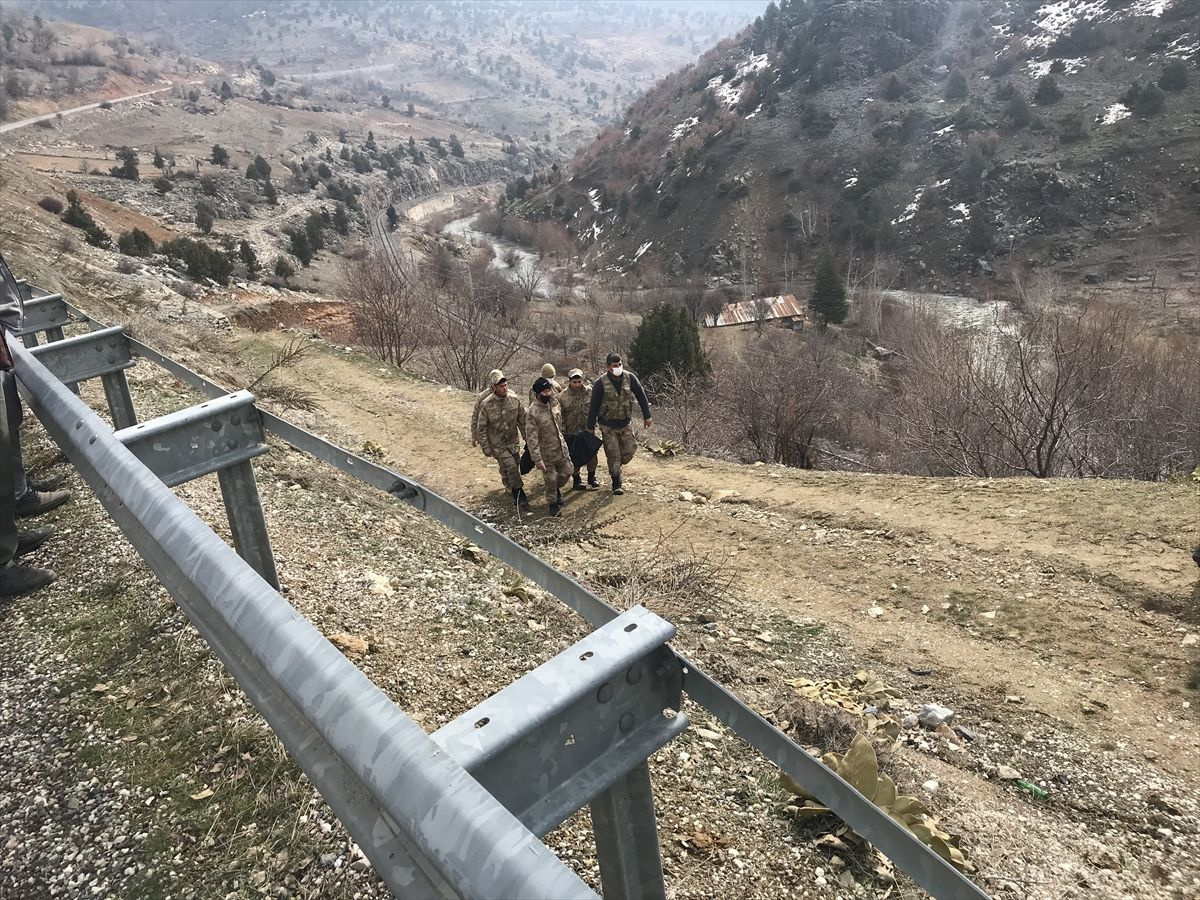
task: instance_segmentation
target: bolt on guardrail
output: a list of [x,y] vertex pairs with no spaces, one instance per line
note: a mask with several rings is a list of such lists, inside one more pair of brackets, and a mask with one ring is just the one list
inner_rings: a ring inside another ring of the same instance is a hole
[[[814,795],[930,893],[938,898],[987,900],[987,894],[832,770],[816,759],[684,656],[673,654],[681,669],[683,692]],[[619,616],[618,611],[568,576],[548,564],[485,523],[416,482],[308,432],[264,410],[257,410],[264,429],[296,447],[375,487],[409,503],[472,541],[579,613],[594,626],[602,627]],[[653,841],[657,855],[657,831],[644,828],[646,810],[653,811],[652,797],[647,794],[650,776],[634,768],[611,785],[592,806],[593,820],[600,819],[596,832],[598,852],[611,861],[600,866],[618,874],[603,879],[606,895],[640,897],[654,879],[646,875],[651,866],[637,848]],[[152,361],[210,398],[225,395],[228,390],[130,337],[131,353]],[[69,315],[95,329],[108,327],[68,304]],[[624,829],[616,837],[609,832],[609,822]]]

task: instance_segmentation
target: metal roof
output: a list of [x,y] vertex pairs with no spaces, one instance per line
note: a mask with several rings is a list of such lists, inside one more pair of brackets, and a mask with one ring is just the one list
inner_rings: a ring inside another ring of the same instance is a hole
[[707,317],[705,324],[709,327],[719,327],[738,324],[751,324],[759,320],[766,321],[781,319],[799,318],[807,319],[807,312],[803,304],[798,301],[794,295],[787,294],[781,296],[758,298],[726,304],[716,316]]

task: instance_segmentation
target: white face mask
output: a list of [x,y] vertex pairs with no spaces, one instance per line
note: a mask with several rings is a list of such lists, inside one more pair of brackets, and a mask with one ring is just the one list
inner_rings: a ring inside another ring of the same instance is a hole
[[616,377],[622,377],[624,370],[622,366],[618,365],[611,369],[611,374]]

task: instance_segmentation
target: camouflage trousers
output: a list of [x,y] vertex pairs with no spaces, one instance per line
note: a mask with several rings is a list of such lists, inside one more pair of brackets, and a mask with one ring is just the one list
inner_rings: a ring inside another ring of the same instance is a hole
[[504,448],[493,455],[498,465],[503,485],[507,490],[523,489],[523,482],[519,468],[520,453],[516,446]]
[[542,460],[546,467],[542,474],[549,504],[553,504],[561,487],[571,480],[573,468],[570,458],[562,457],[555,461]]
[[620,477],[622,466],[632,460],[636,451],[636,442],[633,434],[632,423],[622,428],[612,428],[601,425],[600,428],[607,465],[611,475]]

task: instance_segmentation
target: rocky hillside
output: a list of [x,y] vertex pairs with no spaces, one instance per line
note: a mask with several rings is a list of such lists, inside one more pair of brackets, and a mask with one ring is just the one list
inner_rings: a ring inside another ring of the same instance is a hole
[[670,276],[694,273],[771,283],[807,266],[811,249],[828,242],[848,254],[895,256],[901,283],[950,286],[973,275],[989,275],[1004,260],[1055,268],[1070,277],[1094,282],[1164,267],[1195,279],[1200,81],[1196,73],[1200,6],[1192,0],[983,0],[785,0],[778,8],[773,2],[752,26],[661,82],[576,157],[573,177],[525,198],[524,214],[561,219],[572,227],[597,268],[663,267]]

